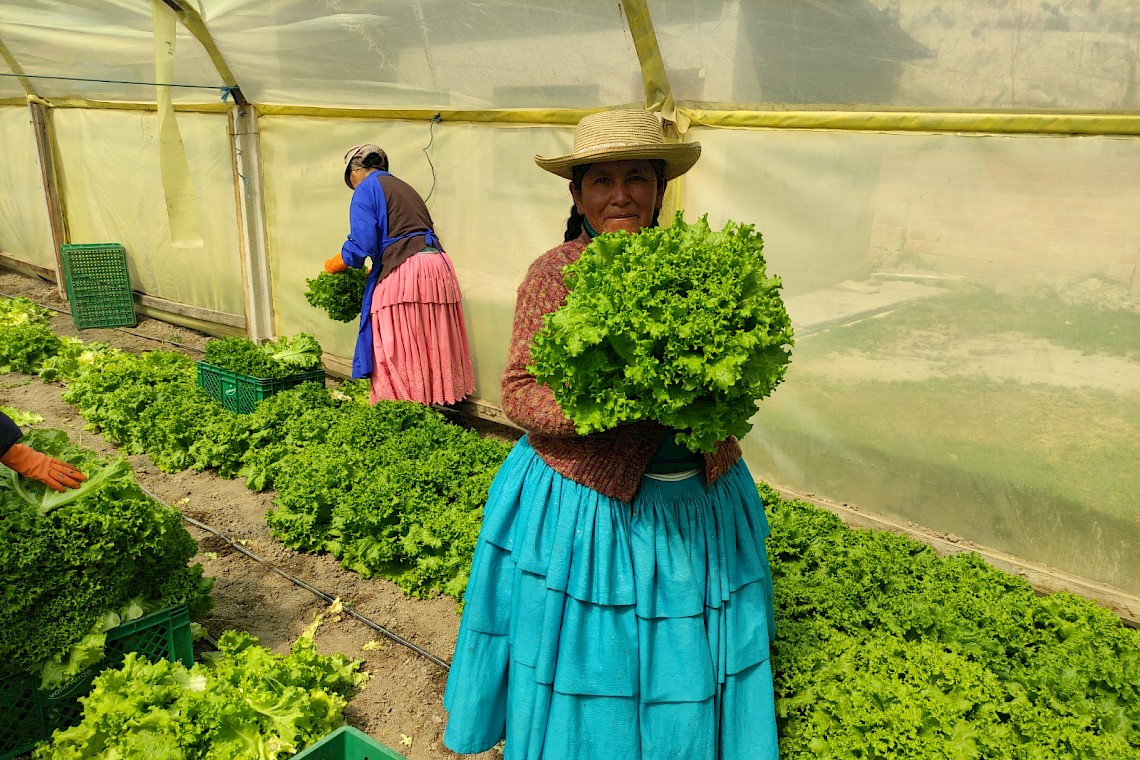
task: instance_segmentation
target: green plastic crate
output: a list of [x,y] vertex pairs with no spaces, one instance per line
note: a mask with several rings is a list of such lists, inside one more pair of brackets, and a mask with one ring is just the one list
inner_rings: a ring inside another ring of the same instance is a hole
[[72,245],[61,245],[63,272],[72,319],[77,329],[108,327],[135,326],[137,323],[124,246],[115,243]]
[[308,748],[295,755],[292,760],[407,760],[404,756],[378,742],[362,732],[349,726],[342,726]]
[[315,381],[324,384],[326,377],[323,369],[304,372],[280,378],[257,378],[233,372],[203,361],[198,361],[196,365],[197,371],[197,384],[229,411],[243,414],[252,412],[261,401],[279,392],[296,386],[305,382]]
[[54,730],[73,726],[81,720],[83,707],[78,700],[90,692],[94,680],[103,670],[120,666],[128,652],[136,652],[152,660],[163,658],[180,661],[188,667],[193,665],[193,646],[188,608],[185,604],[151,613],[107,632],[106,654],[103,660],[90,666],[71,682],[55,690],[39,691],[39,677],[9,677],[0,679],[0,740],[0,760],[8,760],[31,750],[37,742],[50,738]]

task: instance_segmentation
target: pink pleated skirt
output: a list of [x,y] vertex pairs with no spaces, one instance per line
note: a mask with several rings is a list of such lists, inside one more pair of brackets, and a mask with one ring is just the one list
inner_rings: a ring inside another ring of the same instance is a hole
[[371,377],[371,403],[381,400],[404,400],[430,404],[451,404],[461,400],[474,391],[474,375],[461,304],[461,293],[451,260],[442,252],[428,252],[412,255],[378,284],[373,296],[371,317],[374,340],[374,368]]

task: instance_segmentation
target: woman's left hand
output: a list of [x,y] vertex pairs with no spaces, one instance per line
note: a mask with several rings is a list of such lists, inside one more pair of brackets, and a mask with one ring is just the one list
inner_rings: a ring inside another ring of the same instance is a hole
[[37,451],[26,445],[17,443],[11,446],[0,460],[6,466],[26,477],[37,481],[56,491],[62,492],[68,489],[78,488],[87,476],[68,463]]
[[333,274],[344,272],[349,268],[347,264],[345,264],[341,255],[339,253],[325,261],[324,265],[324,271],[328,273]]

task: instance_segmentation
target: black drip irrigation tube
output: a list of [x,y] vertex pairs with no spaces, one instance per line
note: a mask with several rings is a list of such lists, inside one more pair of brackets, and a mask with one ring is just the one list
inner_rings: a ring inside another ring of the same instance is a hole
[[[329,604],[335,602],[335,598],[285,571],[247,549],[239,543],[210,526],[186,515],[178,510],[185,522],[220,539],[232,548],[280,575],[299,587],[308,591]],[[449,671],[450,667],[448,663],[414,644],[356,611],[349,606],[344,606],[344,612],[392,641],[405,647],[435,664],[445,671]],[[140,489],[151,498],[166,506],[170,506],[139,483]]]

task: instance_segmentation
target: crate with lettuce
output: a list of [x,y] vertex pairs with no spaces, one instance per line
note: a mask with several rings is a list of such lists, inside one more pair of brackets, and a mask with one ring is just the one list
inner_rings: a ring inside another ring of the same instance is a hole
[[261,646],[251,633],[229,630],[219,637],[217,651],[207,652],[193,665],[170,661],[149,662],[129,655],[118,669],[104,671],[95,681],[91,694],[84,698],[82,720],[38,747],[34,757],[61,760],[101,757],[198,758],[284,760],[314,744],[344,723],[343,711],[349,699],[370,677],[359,669],[363,663],[341,654],[321,655],[313,640],[323,617],[319,615],[285,654],[276,654]]
[[563,306],[544,318],[544,325],[533,341],[530,370],[539,382],[549,385],[562,409],[580,434],[609,429],[630,421],[651,419],[677,431],[675,441],[693,451],[710,452],[726,436],[741,437],[750,430],[757,402],[771,393],[784,377],[793,343],[792,327],[780,294],[781,278],[767,275],[761,236],[752,225],[729,222],[720,232],[710,229],[706,216],[688,225],[678,211],[671,227],[643,229],[639,234],[611,233],[598,235],[563,273],[570,292]]
[[240,335],[207,342],[204,359],[196,363],[198,385],[230,411],[242,414],[252,412],[258,403],[280,391],[308,382],[324,383],[325,375],[322,365],[322,348],[314,336],[306,333],[298,333],[292,336],[283,336],[260,345]]
[[[0,695],[7,706],[0,712],[0,756],[25,740],[43,738],[34,734],[67,723],[70,706],[58,701],[55,695],[76,693],[70,687],[94,674],[121,625],[138,629],[140,622],[171,608],[183,609],[182,615],[197,617],[209,609],[212,579],[204,577],[201,566],[190,563],[198,548],[175,510],[156,501],[140,490],[129,464],[122,459],[109,460],[71,444],[63,431],[31,430],[20,441],[38,451],[71,464],[88,476],[78,488],[58,492],[5,468],[0,473],[0,605]],[[43,727],[34,726],[28,716],[35,716]]]

